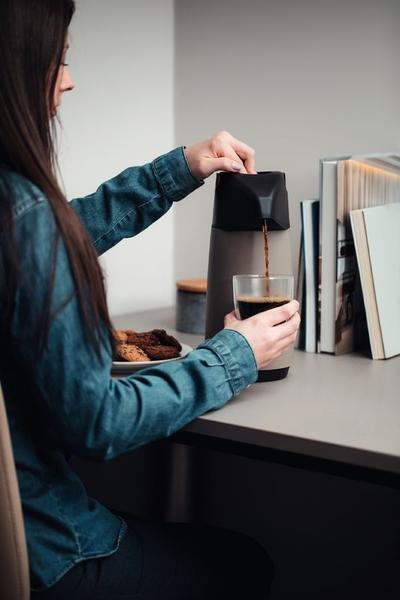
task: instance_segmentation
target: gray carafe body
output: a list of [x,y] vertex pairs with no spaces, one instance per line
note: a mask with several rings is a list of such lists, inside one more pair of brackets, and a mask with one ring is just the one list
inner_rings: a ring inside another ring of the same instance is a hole
[[[216,181],[213,220],[210,240],[207,291],[206,320],[206,338],[211,337],[224,327],[224,316],[234,309],[232,283],[233,274],[265,274],[264,240],[262,232],[263,221],[267,222],[269,250],[269,275],[292,275],[291,249],[288,199],[284,172],[261,172],[256,174],[218,173]],[[271,362],[264,371],[259,371],[258,381],[270,381],[286,377],[290,366],[293,351],[289,350],[281,357]]]

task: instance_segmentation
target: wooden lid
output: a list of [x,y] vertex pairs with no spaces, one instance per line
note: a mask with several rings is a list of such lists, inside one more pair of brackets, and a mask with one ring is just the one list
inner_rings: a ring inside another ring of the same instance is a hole
[[207,279],[196,278],[198,279],[186,279],[180,280],[176,282],[177,289],[181,291],[196,293],[206,293],[207,289]]

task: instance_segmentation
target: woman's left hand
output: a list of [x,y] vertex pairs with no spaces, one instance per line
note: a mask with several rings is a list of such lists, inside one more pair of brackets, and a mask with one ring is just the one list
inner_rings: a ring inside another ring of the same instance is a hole
[[210,139],[196,144],[185,149],[186,158],[193,176],[201,181],[217,171],[223,171],[255,174],[255,151],[247,145],[234,137],[229,133],[225,131],[221,131]]

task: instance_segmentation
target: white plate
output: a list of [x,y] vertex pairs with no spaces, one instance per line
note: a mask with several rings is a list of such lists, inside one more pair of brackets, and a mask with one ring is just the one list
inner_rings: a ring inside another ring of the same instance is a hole
[[193,349],[192,347],[186,344],[182,344],[182,349],[179,357],[174,358],[170,359],[159,360],[145,361],[129,362],[123,361],[113,361],[112,366],[112,373],[122,373],[127,374],[132,373],[144,368],[153,366],[160,365],[170,362],[179,360],[183,358],[189,354]]

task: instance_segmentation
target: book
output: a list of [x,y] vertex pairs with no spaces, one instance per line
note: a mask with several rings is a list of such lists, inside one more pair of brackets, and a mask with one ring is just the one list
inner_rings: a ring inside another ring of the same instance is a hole
[[320,339],[319,347],[321,352],[340,354],[354,350],[358,343],[354,333],[359,329],[355,320],[355,314],[357,283],[357,265],[350,219],[350,210],[400,201],[400,154],[382,154],[377,155],[348,157],[333,159],[325,159],[321,161],[321,248],[322,259],[321,290]]
[[300,304],[300,314],[301,320],[300,324],[299,333],[296,344],[296,348],[301,350],[305,350],[305,307],[304,298],[305,276],[304,268],[303,233],[303,229],[301,226],[300,237],[299,257],[298,264],[297,279],[296,298]]
[[400,206],[400,202],[382,206],[350,211],[350,217],[365,307],[372,357],[376,359],[384,359],[400,354]]
[[337,174],[337,167],[338,159],[325,159],[320,162],[320,227],[322,264],[321,269],[320,321],[319,326],[320,334],[319,345],[320,352],[334,352],[335,346],[335,330],[333,325],[335,321],[335,295],[336,273],[336,238]]
[[298,274],[303,278],[302,297],[302,318],[300,334],[301,348],[308,352],[316,352],[317,348],[317,321],[318,303],[319,239],[319,199],[305,200],[301,202],[300,207],[301,212],[302,240],[301,250],[302,258],[300,262],[302,273]]

